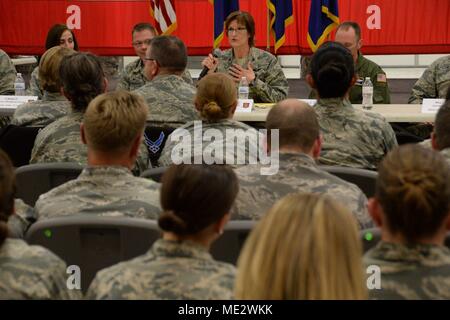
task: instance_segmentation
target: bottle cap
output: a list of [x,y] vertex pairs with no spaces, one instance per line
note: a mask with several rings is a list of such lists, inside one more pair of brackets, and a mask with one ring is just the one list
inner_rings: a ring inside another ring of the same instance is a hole
[[366,77],[365,80],[370,80],[370,77]]
[[21,73],[17,73],[17,76],[21,76],[22,74]]

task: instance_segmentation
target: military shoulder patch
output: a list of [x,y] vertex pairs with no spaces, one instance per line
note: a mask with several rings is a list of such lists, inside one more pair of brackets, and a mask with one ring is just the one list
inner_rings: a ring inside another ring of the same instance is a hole
[[377,74],[377,82],[385,82],[387,81],[386,76],[385,74],[381,73],[379,74]]

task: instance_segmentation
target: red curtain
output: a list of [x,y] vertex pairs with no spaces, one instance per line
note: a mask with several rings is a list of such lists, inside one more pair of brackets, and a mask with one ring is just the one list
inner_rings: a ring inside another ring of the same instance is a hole
[[[131,29],[136,22],[151,21],[148,0],[123,1],[91,0],[78,1],[56,0],[0,0],[0,48],[11,54],[41,54],[44,50],[44,44],[47,31],[54,23],[65,23],[70,14],[65,12],[70,5],[77,5],[81,11],[81,30],[74,30],[81,49],[103,55],[133,55],[134,51],[131,47]],[[364,46],[362,51],[367,54],[446,53],[450,53],[450,0],[339,0],[340,21],[353,20],[358,22],[362,28]],[[213,7],[209,0],[175,0],[178,27],[174,34],[182,38],[188,47],[190,55],[204,55],[211,51],[213,42]],[[294,24],[287,28],[285,45],[279,50],[279,54],[304,54],[310,52],[306,39],[310,4],[311,0],[294,0]],[[256,45],[264,49],[267,44],[267,15],[266,0],[240,0],[240,9],[251,13],[256,21]],[[366,23],[371,14],[366,11],[371,4],[377,6],[380,10],[381,29],[369,30]],[[227,46],[226,38],[222,44],[223,48]]]

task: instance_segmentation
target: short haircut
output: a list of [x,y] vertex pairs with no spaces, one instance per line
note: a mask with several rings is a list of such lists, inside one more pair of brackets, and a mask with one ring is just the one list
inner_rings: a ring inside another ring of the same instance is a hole
[[45,45],[46,50],[47,50],[55,46],[59,46],[60,44],[60,39],[62,35],[66,30],[71,32],[73,38],[74,44],[74,50],[77,51],[79,50],[78,44],[75,35],[73,31],[68,28],[65,24],[57,24],[52,26],[48,32]]
[[192,165],[183,164],[179,165],[173,165],[163,174],[160,196],[163,213],[161,214],[158,222],[161,229],[168,232],[172,232],[178,235],[195,235],[209,226],[219,221],[225,214],[229,213],[237,195],[238,191],[238,180],[232,168],[226,165],[217,165],[195,164]]
[[183,72],[187,65],[187,50],[185,44],[178,37],[172,36],[158,36],[153,38],[150,45],[151,51],[151,57],[147,57],[155,60],[161,67],[171,72]]
[[60,93],[61,84],[59,72],[61,62],[64,56],[68,56],[77,53],[74,50],[67,48],[59,46],[55,46],[47,50],[43,55],[40,60],[39,67],[39,82],[42,89],[46,91],[54,93],[56,92]]
[[8,156],[4,151],[0,149],[0,246],[2,245],[9,234],[7,223],[8,219],[14,212],[14,200],[16,191],[16,187],[15,172],[12,164]]
[[356,39],[357,43],[361,38],[361,29],[358,23],[351,21],[346,21],[342,23],[337,27],[336,32],[341,29],[345,31],[349,30],[351,28],[355,31]]
[[101,94],[91,101],[85,113],[83,122],[86,137],[89,148],[107,153],[108,152],[114,153],[126,150],[131,146],[134,140],[138,135],[142,135],[144,129],[148,111],[148,107],[140,96],[123,90]]
[[100,94],[104,92],[104,83],[105,75],[100,61],[98,57],[90,53],[83,53],[79,52],[69,56],[65,56],[62,60],[60,70],[60,79],[65,92],[68,96],[74,110],[84,113],[90,101]]
[[266,119],[266,127],[268,131],[267,137],[269,143],[271,143],[270,138],[271,137],[270,130],[279,129],[279,145],[280,147],[292,146],[299,147],[306,152],[310,151],[315,141],[320,136],[320,129],[316,113],[313,108],[308,105],[304,102],[292,99],[284,100],[276,104],[269,112]]
[[240,11],[235,11],[228,15],[225,22],[225,33],[227,33],[228,28],[231,23],[235,20],[236,20],[238,24],[245,26],[249,35],[248,43],[251,48],[255,45],[254,41],[255,31],[255,23],[253,18],[248,12]]
[[450,100],[447,100],[440,108],[437,113],[435,118],[434,129],[435,139],[437,146],[439,150],[445,149],[450,147]]
[[196,103],[199,107],[201,116],[206,119],[212,121],[229,118],[230,110],[237,102],[237,95],[235,83],[229,75],[222,73],[215,73],[207,75],[198,82],[197,91],[195,98]]
[[401,234],[409,244],[416,243],[426,237],[433,237],[449,214],[450,204],[450,170],[445,158],[439,152],[425,148],[419,145],[407,144],[398,147],[389,152],[379,166],[375,196],[378,200],[386,217],[386,228],[394,235]]
[[331,98],[344,97],[351,85],[351,82],[355,74],[355,68],[353,58],[349,50],[339,43],[335,42],[325,42],[314,54],[310,66],[310,72],[317,88],[320,98]]
[[151,31],[156,37],[157,33],[157,32],[154,26],[149,23],[143,22],[135,24],[132,30],[132,35],[133,37],[135,32],[140,32],[146,30],[147,30]]
[[282,198],[266,213],[247,238],[238,260],[238,269],[235,287],[235,298],[245,300],[311,300],[328,299],[332,300],[367,299],[367,290],[362,265],[362,252],[357,223],[349,210],[325,195],[293,193]]

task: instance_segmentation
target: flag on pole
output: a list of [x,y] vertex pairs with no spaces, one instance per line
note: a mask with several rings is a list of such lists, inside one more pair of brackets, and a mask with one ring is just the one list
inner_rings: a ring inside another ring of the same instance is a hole
[[309,21],[307,40],[310,47],[314,53],[326,39],[329,34],[333,29],[339,25],[338,0],[312,0],[311,3]]
[[287,26],[291,24],[294,20],[293,15],[293,7],[292,0],[267,0],[267,4],[269,11],[269,18],[270,30],[274,30],[273,31],[275,39],[274,49],[275,47],[275,54],[279,48],[284,44],[285,40],[285,30]]
[[174,5],[174,0],[150,0],[150,15],[154,18],[155,22],[155,27],[159,35],[168,35],[172,33],[177,27],[177,20]]
[[224,25],[225,21],[229,14],[235,11],[239,11],[239,0],[210,0],[214,7],[214,41],[213,48],[218,48],[219,47],[224,35]]

